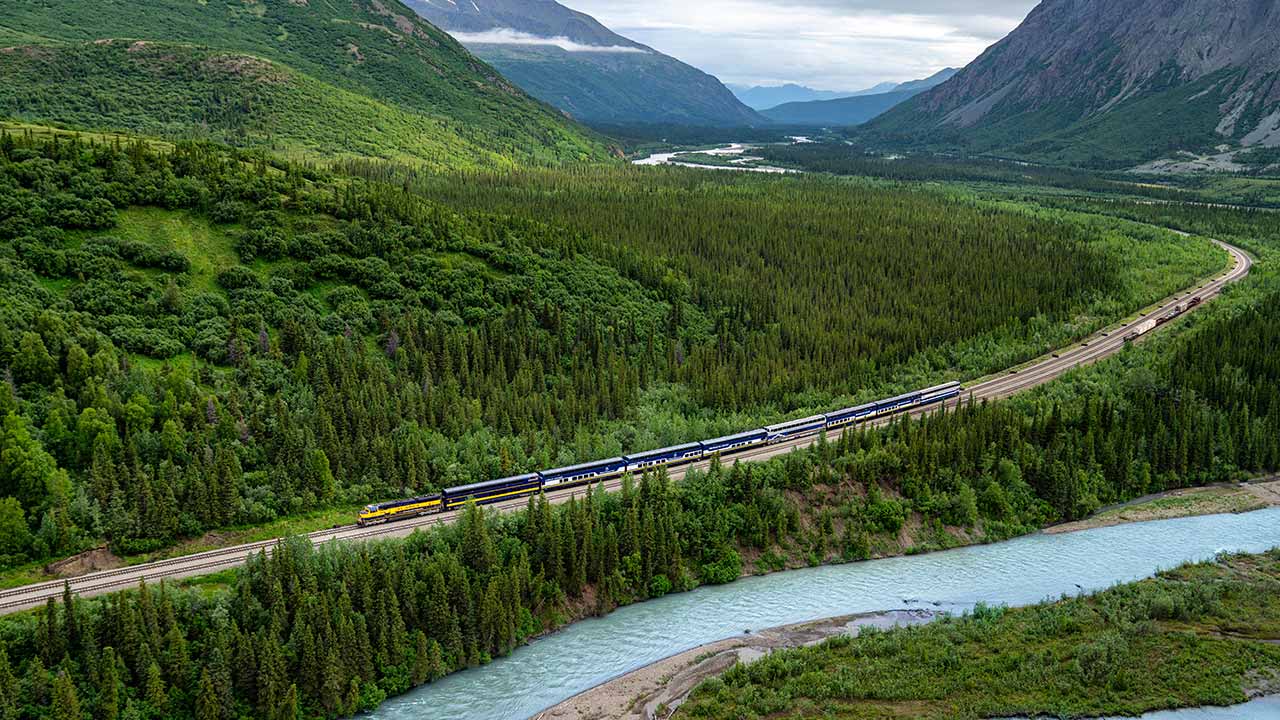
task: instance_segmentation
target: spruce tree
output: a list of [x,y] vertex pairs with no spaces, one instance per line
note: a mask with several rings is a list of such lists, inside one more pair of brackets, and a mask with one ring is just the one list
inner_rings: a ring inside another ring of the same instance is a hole
[[211,675],[207,668],[202,670],[199,682],[197,686],[197,692],[195,700],[195,720],[222,720],[221,703]]
[[100,667],[100,675],[95,718],[101,720],[116,720],[120,713],[119,680],[117,673],[116,655],[113,647],[105,647],[102,652]]
[[69,674],[65,671],[60,671],[55,678],[53,683],[52,714],[52,720],[83,720],[84,717],[76,688]]

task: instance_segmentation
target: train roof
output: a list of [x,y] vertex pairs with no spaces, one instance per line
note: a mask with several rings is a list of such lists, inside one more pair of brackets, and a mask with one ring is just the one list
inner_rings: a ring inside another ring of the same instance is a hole
[[825,415],[816,415],[809,417],[768,426],[765,429],[771,432],[819,422],[825,422]]
[[957,388],[961,386],[960,382],[953,381],[922,390],[920,394],[928,394],[937,392],[946,391]]
[[629,454],[623,457],[627,460],[637,458],[642,458],[665,455],[669,453],[686,451],[691,450],[700,450],[702,447],[701,443],[696,442],[664,448],[648,451]]
[[500,487],[513,484],[530,482],[538,479],[538,475],[535,472],[521,475],[475,483],[467,485],[450,488],[444,491],[446,495],[467,494],[496,487]]
[[701,445],[711,445],[726,442],[730,442],[758,437],[763,434],[767,434],[766,429],[760,428],[731,435],[702,441]]
[[825,414],[825,417],[829,417],[835,415],[839,415],[847,413],[855,413],[864,410],[872,410],[877,404],[873,402],[857,406],[836,410]]
[[373,507],[379,510],[388,509],[427,502],[439,499],[440,495],[436,495],[424,496],[387,502],[374,504]]
[[608,466],[625,463],[625,458],[621,457],[617,457],[609,459],[597,461],[550,470],[542,471],[540,474],[545,477],[575,472],[604,466]]

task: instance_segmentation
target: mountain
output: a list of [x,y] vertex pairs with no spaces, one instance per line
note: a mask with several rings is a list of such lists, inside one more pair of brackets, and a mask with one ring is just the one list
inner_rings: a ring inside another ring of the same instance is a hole
[[409,0],[410,5],[423,17],[447,31],[529,93],[583,121],[602,124],[657,123],[709,126],[748,126],[765,124],[764,119],[742,103],[714,77],[651,48],[614,33],[590,16],[549,0]]
[[892,92],[881,94],[841,98],[836,100],[790,103],[766,110],[761,113],[775,124],[833,127],[844,127],[860,125],[882,114],[893,107],[915,96],[918,92]]
[[762,111],[765,117],[776,124],[840,127],[854,126],[867,122],[915,96],[946,81],[958,71],[952,68],[947,68],[925,79],[907,82],[892,86],[890,91],[876,94],[870,93],[830,100],[788,103]]
[[[786,84],[777,86],[751,86],[729,85],[728,87],[741,102],[753,109],[761,111],[787,103],[837,99],[858,94],[835,91],[823,91],[796,84]],[[881,92],[893,87],[893,83],[886,83]]]
[[956,68],[947,67],[926,78],[918,80],[903,82],[893,87],[889,92],[917,92],[931,89],[941,84],[955,76],[960,70]]
[[569,121],[555,109],[534,100],[439,29],[396,0],[209,0],[199,3],[182,0],[10,0],[0,11],[0,50],[0,116],[69,122],[85,127],[204,136],[244,145],[268,145],[294,154],[361,155],[424,161],[435,166],[561,162],[606,157],[606,148],[595,134]]
[[1116,168],[1187,151],[1203,151],[1225,144],[1232,148],[1280,145],[1280,8],[1274,0],[1044,0],[1010,35],[998,42],[948,82],[905,103],[872,122],[860,134],[863,141],[1005,154],[1039,161]]

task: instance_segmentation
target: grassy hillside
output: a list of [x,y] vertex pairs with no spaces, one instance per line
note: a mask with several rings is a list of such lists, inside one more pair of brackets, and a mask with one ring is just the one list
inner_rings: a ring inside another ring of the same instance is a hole
[[70,126],[123,129],[155,136],[201,138],[245,146],[265,146],[287,155],[308,156],[351,155],[423,163],[436,168],[507,164],[515,158],[555,162],[555,148],[536,147],[502,149],[506,139],[448,118],[434,118],[321,82],[296,70],[252,56],[167,43],[116,41],[103,44],[27,46],[11,52],[0,52],[0,75],[8,80],[0,89],[0,116],[54,120]]
[[[198,3],[164,0],[60,3],[20,0],[0,10],[0,45],[10,45],[3,68],[9,111],[27,119],[71,120],[93,127],[168,129],[176,133],[209,131],[261,145],[272,128],[288,148],[330,154],[349,152],[389,157],[411,155],[437,162],[440,154],[463,153],[457,164],[498,156],[532,162],[559,162],[605,158],[605,149],[593,134],[571,123],[553,109],[530,98],[443,33],[394,0],[230,2],[226,0]],[[198,45],[208,49],[154,48],[141,53],[133,42],[84,46],[88,43],[111,38]],[[132,110],[144,111],[144,117],[129,119]]]

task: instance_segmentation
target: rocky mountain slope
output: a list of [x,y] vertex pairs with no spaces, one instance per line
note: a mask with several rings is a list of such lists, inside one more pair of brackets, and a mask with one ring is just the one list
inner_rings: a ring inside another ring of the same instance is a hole
[[598,137],[527,94],[397,0],[210,0],[200,3],[183,0],[11,0],[0,8],[0,114],[30,120],[57,120],[85,127],[167,132],[177,136],[204,135],[239,144],[264,144],[303,154],[356,154],[422,160],[442,166],[519,161],[556,162],[605,157],[607,150]]
[[1233,148],[1280,145],[1280,4],[1270,0],[1044,0],[1018,27],[948,82],[892,110],[866,127],[865,140],[992,151],[1041,160],[1116,168],[1184,151],[1203,151],[1224,143]]
[[452,2],[448,0],[409,0],[410,5],[424,18],[450,32],[472,50],[529,93],[583,121],[608,124],[659,123],[711,126],[749,126],[765,124],[763,119],[736,98],[717,78],[615,33],[591,17],[550,0],[485,0]]

